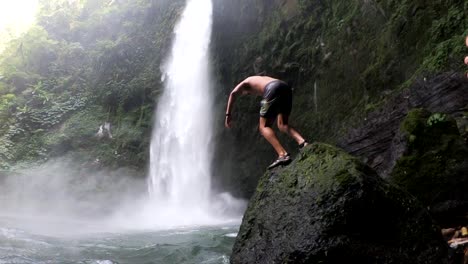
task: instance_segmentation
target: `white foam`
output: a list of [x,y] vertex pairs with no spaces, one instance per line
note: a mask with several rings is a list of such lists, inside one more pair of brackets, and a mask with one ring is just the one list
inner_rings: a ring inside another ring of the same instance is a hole
[[230,233],[225,235],[227,237],[237,237],[237,234],[239,233]]

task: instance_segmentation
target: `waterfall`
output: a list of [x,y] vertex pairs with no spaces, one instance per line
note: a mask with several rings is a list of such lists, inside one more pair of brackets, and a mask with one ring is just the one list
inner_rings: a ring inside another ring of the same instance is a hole
[[163,70],[165,89],[159,101],[155,115],[155,120],[150,149],[150,164],[148,182],[149,193],[153,201],[174,211],[197,208],[204,211],[209,206],[212,151],[212,134],[213,125],[212,94],[209,76],[209,46],[211,37],[212,15],[212,5],[211,0],[188,0],[187,4],[180,20],[175,29],[175,37],[170,56]]

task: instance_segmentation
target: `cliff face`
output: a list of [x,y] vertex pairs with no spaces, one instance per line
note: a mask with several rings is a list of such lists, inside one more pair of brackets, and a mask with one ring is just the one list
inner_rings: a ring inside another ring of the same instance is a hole
[[355,158],[338,149],[326,144],[314,143],[303,150],[289,166],[265,173],[261,178],[259,184],[244,216],[231,258],[232,264],[245,263],[398,263],[402,264],[427,263],[447,263],[447,247],[426,210],[408,193],[390,184],[381,178],[371,169]]
[[339,139],[339,145],[353,155],[361,157],[383,177],[387,177],[391,172],[397,160],[404,151],[398,144],[399,131],[401,124],[410,110],[416,108],[423,108],[433,112],[445,113],[457,120],[460,132],[466,137],[467,124],[466,117],[468,110],[468,80],[459,74],[455,73],[445,73],[432,78],[426,78],[418,80],[409,88],[405,89],[397,95],[387,99],[376,112],[374,111],[367,115],[360,125],[355,128],[349,130],[345,137]]
[[[311,141],[317,140],[335,143],[345,137],[351,127],[359,127],[366,119],[367,114],[379,109],[388,100],[421,79],[431,80],[442,72],[451,70],[460,71],[464,52],[463,39],[468,27],[468,6],[463,0],[439,1],[341,1],[299,0],[269,1],[261,0],[251,1],[235,0],[231,1],[215,1],[213,50],[220,102],[224,101],[228,93],[236,83],[249,75],[264,74],[284,79],[294,86],[294,97],[292,123]],[[255,175],[261,175],[263,169],[274,157],[274,151],[257,133],[258,111],[258,100],[243,98],[237,104],[233,117],[238,127],[228,132],[220,129],[218,157],[218,175],[225,175],[220,179],[221,185],[230,186],[237,194],[247,196],[254,190],[257,179]],[[430,95],[445,89],[424,84],[424,91],[416,91],[419,97],[426,92]],[[288,138],[281,138],[291,153],[297,148]],[[220,103],[218,123],[222,125],[224,103]],[[458,81],[447,81],[448,88],[463,85]],[[223,160],[234,161],[232,166]]]

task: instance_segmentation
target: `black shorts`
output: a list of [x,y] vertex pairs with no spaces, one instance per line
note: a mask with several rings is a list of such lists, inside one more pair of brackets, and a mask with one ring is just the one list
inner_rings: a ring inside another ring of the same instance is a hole
[[280,113],[289,116],[291,112],[292,106],[292,91],[290,86],[282,81],[276,80],[267,84],[264,91],[263,98],[261,102],[260,115],[261,117],[270,118],[274,118]]

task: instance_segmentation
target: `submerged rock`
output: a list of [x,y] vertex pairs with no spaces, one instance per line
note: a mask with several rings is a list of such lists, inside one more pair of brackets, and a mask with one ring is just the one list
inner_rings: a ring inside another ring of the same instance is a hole
[[276,169],[263,175],[245,213],[241,227],[234,246],[231,262],[235,264],[240,263],[394,263],[403,264],[432,263],[436,264],[446,263],[447,248],[440,233],[434,225],[427,211],[409,194],[385,181],[366,165],[341,150],[326,144],[314,144],[304,149],[288,167]]

